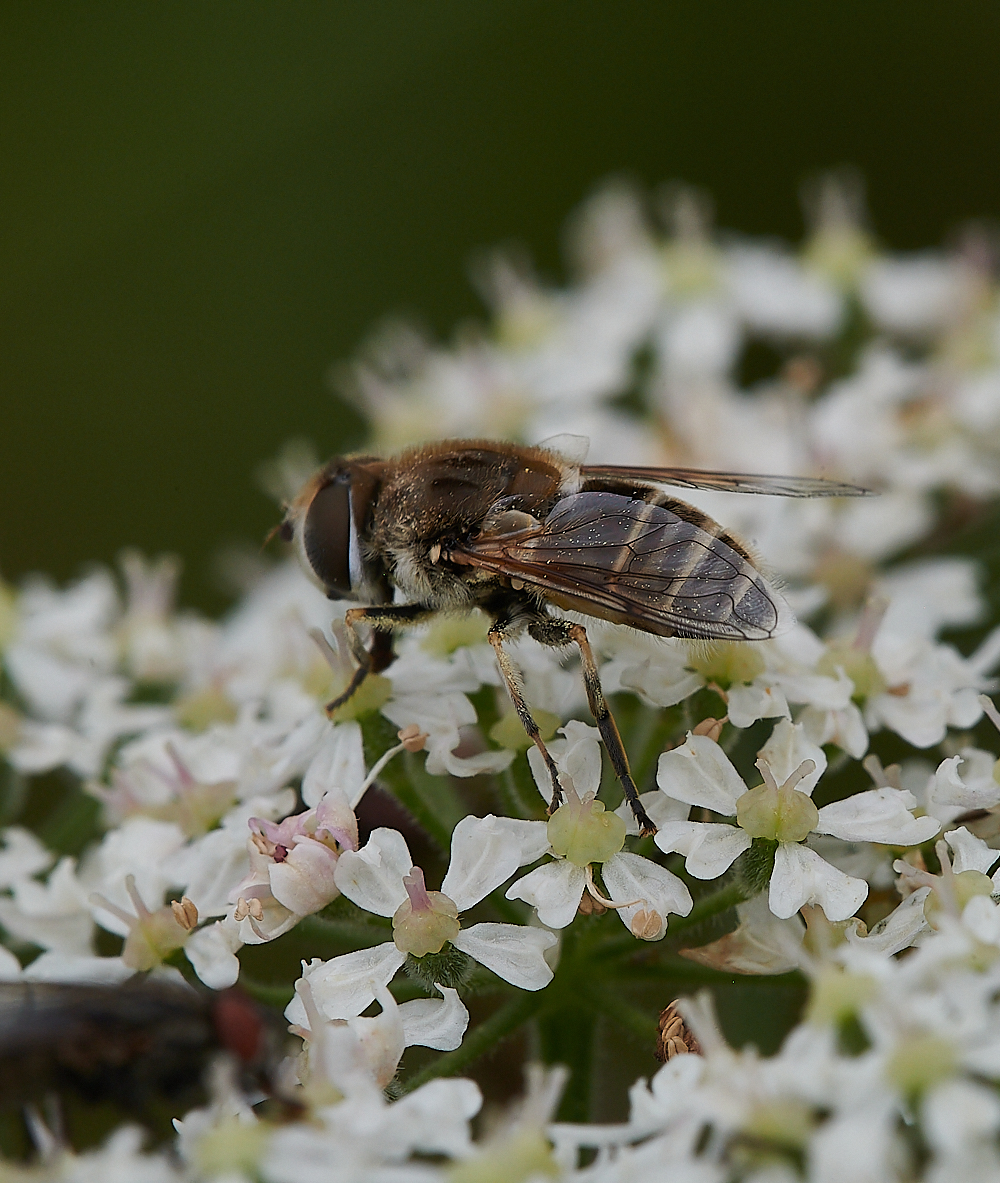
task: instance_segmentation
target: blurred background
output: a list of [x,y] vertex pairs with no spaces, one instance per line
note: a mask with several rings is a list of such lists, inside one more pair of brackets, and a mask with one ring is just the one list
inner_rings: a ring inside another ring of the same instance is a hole
[[90,561],[111,561],[124,545],[184,556],[183,601],[212,611],[226,602],[212,562],[221,545],[260,541],[278,516],[253,474],[290,436],[310,437],[324,456],[362,441],[362,420],[332,392],[329,373],[385,314],[408,314],[440,337],[481,312],[466,272],[473,249],[499,242],[523,242],[547,277],[561,276],[560,233],[569,212],[600,180],[619,173],[650,187],[675,177],[708,189],[723,227],[795,239],[801,236],[800,185],[821,170],[852,163],[866,176],[873,227],[890,248],[934,246],[969,217],[1000,218],[1000,8],[977,0],[949,6],[915,0],[653,4],[576,0],[410,3],[77,3],[6,5],[0,15],[0,141],[3,145],[0,297],[3,303],[0,570],[8,580],[37,569],[66,580]]

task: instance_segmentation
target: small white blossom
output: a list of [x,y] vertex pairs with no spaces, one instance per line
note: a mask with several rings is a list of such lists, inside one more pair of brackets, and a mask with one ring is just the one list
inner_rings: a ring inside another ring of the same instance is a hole
[[[533,823],[491,816],[465,819],[456,826],[452,842],[452,857],[438,896],[444,897],[457,913],[469,909],[510,877],[517,867],[538,858],[548,844]],[[405,841],[397,831],[378,828],[360,851],[341,855],[334,877],[341,892],[359,906],[380,916],[395,917],[406,902],[427,895],[419,875],[420,887],[407,885],[413,863]],[[407,959],[406,943],[398,932],[395,940],[324,962],[315,960],[303,971],[319,1009],[328,1018],[351,1018],[361,1013],[372,1001],[376,984],[387,984]],[[485,922],[461,930],[456,920],[453,934],[439,940],[437,948],[449,943],[521,989],[538,990],[551,981],[552,973],[542,954],[557,943],[555,936],[543,930],[518,925]],[[291,1021],[301,1022],[300,1006],[293,1000],[287,1012]]]
[[[798,793],[778,809],[791,809],[798,801],[801,818],[784,813],[773,834],[751,834],[743,827],[750,823],[669,821],[660,827],[655,840],[662,850],[683,852],[689,872],[699,878],[716,878],[750,847],[753,836],[766,836],[777,840],[769,892],[771,910],[777,917],[790,917],[805,903],[819,903],[831,920],[846,920],[868,895],[868,885],[837,870],[801,842],[810,832],[829,834],[847,841],[864,840],[906,846],[924,842],[940,828],[934,818],[915,819],[909,811],[916,803],[911,793],[887,788],[870,790],[817,810],[808,799],[826,762],[822,751],[809,743],[801,727],[782,720],[761,752],[760,766],[773,779],[771,792]],[[661,789],[673,799],[738,819],[741,804],[750,802],[748,788],[718,744],[707,737],[689,734],[686,744],[661,755],[657,777]]]

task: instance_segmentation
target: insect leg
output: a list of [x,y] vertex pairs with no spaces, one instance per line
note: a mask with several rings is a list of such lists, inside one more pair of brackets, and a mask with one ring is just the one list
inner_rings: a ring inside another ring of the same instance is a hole
[[636,786],[632,778],[626,752],[615,721],[607,705],[603,692],[596,663],[584,627],[574,623],[568,630],[568,638],[577,645],[580,651],[584,678],[590,709],[600,732],[615,772],[621,784],[624,794],[640,828],[640,834],[644,836],[655,834],[656,827],[641,804]]
[[558,770],[541,737],[537,723],[531,714],[524,697],[521,685],[521,676],[513,662],[501,645],[506,637],[502,624],[496,623],[489,629],[488,638],[496,654],[499,667],[507,689],[525,731],[543,757],[551,779],[553,790],[548,812],[552,814],[563,801],[563,791],[559,781]]
[[[418,623],[434,614],[434,610],[421,605],[389,605],[364,608],[351,608],[345,614],[345,623],[349,644],[358,666],[345,690],[325,706],[326,714],[331,715],[353,697],[369,673],[382,671],[392,662],[390,633]],[[371,650],[366,649],[357,629],[358,624],[368,624],[374,632]]]

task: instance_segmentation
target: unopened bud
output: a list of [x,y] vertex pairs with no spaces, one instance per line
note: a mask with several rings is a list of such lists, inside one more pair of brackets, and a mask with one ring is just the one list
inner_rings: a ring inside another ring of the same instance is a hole
[[582,867],[594,862],[603,863],[623,848],[626,832],[626,824],[617,814],[606,811],[604,804],[596,799],[586,797],[582,799],[567,800],[550,818],[547,824],[547,835],[553,851],[575,865]]
[[199,922],[199,914],[196,906],[189,897],[184,896],[180,901],[172,901],[171,906],[172,914],[179,925],[187,931],[193,930]]

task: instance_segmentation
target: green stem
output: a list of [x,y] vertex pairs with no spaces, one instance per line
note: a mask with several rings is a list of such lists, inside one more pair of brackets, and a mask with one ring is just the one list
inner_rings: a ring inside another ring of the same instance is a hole
[[523,798],[517,779],[513,771],[513,766],[518,763],[516,757],[514,762],[503,771],[499,778],[500,799],[505,812],[508,816],[531,821],[535,816]]
[[431,1080],[457,1074],[539,1012],[546,1003],[543,991],[535,992],[520,992],[500,1007],[486,1020],[467,1034],[461,1046],[454,1051],[442,1054],[436,1060],[402,1083],[401,1094],[409,1093]]
[[619,1026],[629,1031],[651,1047],[655,1044],[658,1031],[657,1022],[646,1013],[623,998],[620,992],[608,988],[606,984],[599,986],[594,984],[586,992],[587,999],[598,1010]]
[[512,900],[507,900],[502,890],[498,888],[486,898],[503,921],[515,924],[525,924],[526,916],[524,905]]
[[564,1005],[540,1018],[538,1026],[540,1056],[545,1063],[566,1065],[570,1073],[557,1113],[557,1120],[580,1123],[589,1121],[594,1082],[593,1077],[594,1057],[597,1016],[594,1008],[577,1005]]
[[[683,959],[667,959],[660,962],[652,962],[625,967],[619,980],[623,985],[633,985],[639,982],[675,982],[679,984],[730,985],[766,985],[784,986],[803,983],[804,979],[800,972],[796,970],[781,974],[745,974],[729,973]],[[615,982],[615,978],[610,975],[604,981]]]
[[248,977],[245,973],[241,972],[238,986],[257,1001],[275,1008],[284,1009],[295,995],[294,986],[287,984],[275,985],[258,982]]
[[[693,927],[714,916],[722,913],[747,899],[746,892],[740,884],[732,884],[701,898],[695,902],[691,912],[685,917],[673,915],[669,917],[667,936],[671,937],[679,931]],[[627,952],[637,952],[641,947],[641,943],[628,933],[621,932],[600,941],[590,954],[594,961],[606,961]]]
[[[454,826],[463,814],[450,802],[446,805],[443,801],[431,802],[433,796],[424,781],[442,780],[439,793],[442,797],[455,795],[446,778],[433,778],[421,767],[412,753],[405,753],[402,760],[391,762],[382,774],[382,780],[444,855],[450,850],[451,835]],[[449,816],[458,813],[449,824]]]
[[660,755],[671,741],[680,736],[680,712],[675,708],[660,709],[647,707],[643,717],[634,734],[628,737],[627,749],[638,754],[633,760],[633,779],[641,793],[655,787],[655,776]]
[[707,919],[720,914],[745,901],[748,897],[745,889],[741,884],[734,883],[696,900],[690,913],[686,917],[670,916],[667,934],[672,935],[679,930],[693,927]]
[[296,927],[299,933],[311,941],[329,944],[349,944],[352,950],[374,947],[391,938],[391,931],[387,926],[329,919],[310,915],[302,918]]

